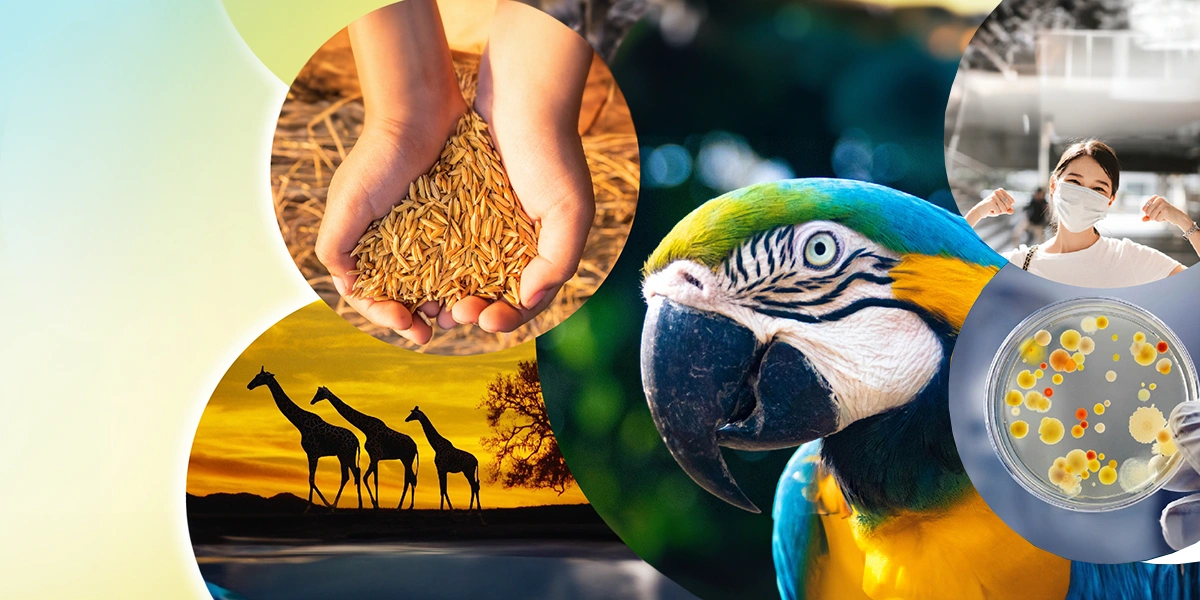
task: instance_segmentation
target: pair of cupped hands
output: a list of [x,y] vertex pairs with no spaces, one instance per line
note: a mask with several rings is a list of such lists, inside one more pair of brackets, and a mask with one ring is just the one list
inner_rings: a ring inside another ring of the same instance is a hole
[[367,15],[349,27],[367,114],[361,136],[333,176],[315,250],[332,277],[338,293],[363,317],[419,345],[430,342],[433,327],[413,312],[419,311],[444,330],[471,323],[488,332],[512,331],[543,311],[578,267],[595,212],[593,188],[578,129],[580,106],[593,51],[581,37],[535,9],[508,0],[498,4],[480,66],[474,110],[488,123],[491,136],[505,166],[514,191],[527,215],[542,224],[536,255],[519,277],[520,306],[474,296],[460,300],[449,311],[432,301],[410,309],[398,301],[358,298],[352,293],[357,262],[351,253],[370,224],[404,200],[411,182],[429,170],[468,109],[458,85],[437,6],[433,0],[407,0]]

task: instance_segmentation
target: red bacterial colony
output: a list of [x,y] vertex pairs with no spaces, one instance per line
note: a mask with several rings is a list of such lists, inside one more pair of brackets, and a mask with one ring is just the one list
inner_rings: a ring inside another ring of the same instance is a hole
[[1168,344],[1164,341],[1159,341],[1156,346],[1157,351],[1160,353],[1165,353],[1168,349]]
[[1044,393],[1045,397],[1052,397],[1053,395],[1053,389],[1048,387],[1049,388],[1045,388]]
[[1087,451],[1086,456],[1089,461],[1094,460],[1098,457],[1097,456],[1096,452],[1094,450],[1091,450]]
[[1044,363],[1044,362],[1040,364],[1040,368],[1044,370],[1044,369],[1048,368],[1048,367],[1047,363]]
[[1081,420],[1080,425],[1082,428],[1086,429],[1088,426],[1088,422],[1085,420]]
[[1086,409],[1081,407],[1075,413],[1075,417],[1080,420],[1086,419],[1087,413]]

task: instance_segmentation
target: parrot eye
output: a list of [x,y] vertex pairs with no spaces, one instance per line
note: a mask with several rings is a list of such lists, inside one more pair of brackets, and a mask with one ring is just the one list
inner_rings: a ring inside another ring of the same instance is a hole
[[829,232],[819,232],[809,238],[805,245],[804,256],[806,265],[813,268],[824,268],[830,265],[838,256],[840,249],[835,239]]

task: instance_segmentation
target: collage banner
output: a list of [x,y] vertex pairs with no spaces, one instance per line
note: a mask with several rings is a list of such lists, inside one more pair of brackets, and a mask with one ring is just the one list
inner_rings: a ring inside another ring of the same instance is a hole
[[1075,600],[1200,598],[1200,320],[1200,224],[1200,5],[1190,0],[450,0],[62,2],[0,6],[0,273],[8,283],[0,317],[3,477],[11,483],[0,505],[0,598],[307,599],[343,596],[402,598]]

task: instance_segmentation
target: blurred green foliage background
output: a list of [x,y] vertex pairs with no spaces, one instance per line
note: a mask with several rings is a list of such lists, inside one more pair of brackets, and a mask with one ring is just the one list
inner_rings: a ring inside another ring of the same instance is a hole
[[942,145],[946,100],[964,47],[984,15],[962,15],[938,8],[885,9],[863,4],[744,0],[685,3],[680,0],[632,29],[611,66],[631,108],[642,151],[642,191],[630,239],[607,281],[580,311],[536,342],[544,395],[561,449],[584,493],[621,538],[651,564],[704,599],[777,598],[771,555],[771,508],[776,480],[792,451],[754,453],[725,450],[734,477],[764,514],[754,515],[721,502],[693,483],[672,460],[652,423],[639,378],[639,343],[645,306],[640,294],[641,264],[672,226],[692,209],[720,193],[758,181],[797,177],[842,177],[878,181],[954,210],[945,175]]

